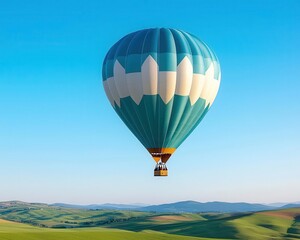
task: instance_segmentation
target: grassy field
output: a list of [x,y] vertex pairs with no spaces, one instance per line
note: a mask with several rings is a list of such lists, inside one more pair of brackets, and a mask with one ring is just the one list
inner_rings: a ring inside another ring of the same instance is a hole
[[128,222],[109,224],[107,227],[132,231],[137,231],[152,230],[176,235],[200,237],[215,239],[247,239],[251,240],[290,239],[300,239],[300,208],[291,209],[271,211],[267,211],[255,213],[251,213],[227,215],[202,215],[204,220],[200,220],[182,221],[182,220],[166,222],[166,221],[158,222],[152,220],[158,217],[150,217],[141,222],[135,220]]
[[0,221],[0,240],[35,240],[39,239],[52,240],[61,239],[65,240],[72,239],[76,240],[87,239],[91,240],[96,239],[114,240],[117,239],[125,240],[138,239],[157,239],[174,240],[185,239],[189,240],[220,239],[226,240],[233,239],[262,240],[279,239],[293,240],[300,239],[300,208],[258,212],[254,213],[223,214],[213,213],[185,214],[167,214],[126,211],[92,210],[85,210],[58,208],[45,205],[31,205],[27,206],[16,204],[12,206],[4,206],[0,207],[0,218],[5,219]]
[[108,240],[208,240],[204,238],[199,238],[183,236],[180,236],[151,231],[134,232],[121,230],[117,229],[110,229],[97,227],[87,228],[65,229],[55,229],[43,228],[31,226],[27,224],[18,223],[7,221],[0,220],[0,239],[3,240],[88,240],[101,240],[99,239]]

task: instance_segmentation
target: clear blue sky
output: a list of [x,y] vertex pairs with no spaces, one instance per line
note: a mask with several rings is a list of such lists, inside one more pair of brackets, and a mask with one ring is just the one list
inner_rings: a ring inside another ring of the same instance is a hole
[[[0,201],[17,199],[25,201],[46,202],[65,202],[82,204],[111,202],[118,203],[162,203],[183,200],[212,201],[283,202],[300,200],[300,103],[299,99],[300,85],[300,1],[195,1],[139,1],[8,1],[2,2],[0,10]],[[119,38],[133,31],[150,27],[173,27],[192,33],[207,43],[216,53],[221,63],[222,79],[220,90],[212,108],[195,131],[181,146],[168,163],[170,172],[168,178],[153,178],[154,162],[148,153],[129,131],[117,116],[107,100],[102,86],[101,65],[106,52]]]

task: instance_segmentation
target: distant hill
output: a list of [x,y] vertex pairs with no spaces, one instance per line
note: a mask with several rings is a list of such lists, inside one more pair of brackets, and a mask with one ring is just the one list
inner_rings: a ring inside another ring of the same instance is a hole
[[292,202],[290,203],[284,202],[277,202],[273,203],[263,204],[264,205],[275,207],[279,207],[278,208],[286,206],[284,205],[293,204],[300,204],[300,201],[296,202]]
[[7,207],[25,206],[28,206],[29,207],[33,205],[38,206],[48,206],[47,204],[43,203],[30,203],[19,201],[13,200],[15,201],[8,201],[0,202],[0,208]]
[[140,211],[166,212],[173,212],[178,213],[187,212],[191,213],[202,212],[219,212],[223,213],[230,212],[251,212],[276,209],[273,207],[261,204],[239,203],[217,202],[208,202],[204,203],[193,201],[182,201],[184,202],[179,202],[167,204],[147,206],[148,207],[139,208]]
[[100,204],[83,205],[79,205],[60,203],[53,203],[55,204],[50,204],[50,206],[54,206],[59,207],[77,209],[109,209],[126,210],[137,209],[141,207],[141,204],[137,205],[119,204],[110,204],[112,203]]
[[287,204],[281,207],[280,208],[280,209],[295,208],[300,208],[300,204],[294,203],[290,203],[292,204]]
[[37,203],[29,203],[18,201],[9,201],[5,202],[0,202],[0,208],[7,207],[13,207],[20,206],[29,208],[36,207],[52,207],[70,209],[95,210],[99,209],[106,210],[126,210],[146,212],[177,213],[198,213],[211,212],[224,213],[253,212],[269,210],[292,208],[300,207],[299,202],[287,204],[283,206],[279,205],[281,207],[272,206],[265,204],[257,204],[241,202],[237,203],[219,202],[218,201],[212,202],[205,202],[205,203],[194,201],[185,201],[165,204],[144,206],[141,204],[113,204],[109,203],[103,204],[78,205],[74,204],[58,203],[51,204]]
[[161,212],[165,213],[170,212],[177,213],[188,212],[186,213],[205,212],[252,212],[259,211],[276,209],[276,207],[261,204],[239,203],[215,202],[208,202],[204,203],[193,201],[185,201],[179,202],[166,204],[146,206],[142,207],[138,205],[114,204],[103,204],[81,205],[74,205],[70,204],[60,203],[51,204],[51,206],[76,209],[99,209],[122,210],[133,210],[149,212]]

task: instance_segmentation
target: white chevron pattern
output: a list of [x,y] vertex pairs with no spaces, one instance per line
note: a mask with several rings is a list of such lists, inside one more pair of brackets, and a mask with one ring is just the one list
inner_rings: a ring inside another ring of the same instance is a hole
[[150,56],[148,56],[141,67],[141,72],[131,73],[125,73],[125,70],[118,61],[115,62],[113,72],[114,76],[109,78],[103,82],[105,91],[111,104],[115,106],[116,103],[120,108],[120,99],[130,96],[137,105],[139,105],[141,100],[144,95],[155,95],[159,94],[162,100],[167,104],[172,99],[174,95],[189,96],[191,106],[200,98],[206,100],[206,106],[213,103],[218,91],[220,83],[220,79],[214,79],[214,66],[212,62],[205,74],[197,74],[193,73],[193,66],[188,57],[184,57],[183,59],[177,67],[177,71],[159,71],[159,67],[156,61]]

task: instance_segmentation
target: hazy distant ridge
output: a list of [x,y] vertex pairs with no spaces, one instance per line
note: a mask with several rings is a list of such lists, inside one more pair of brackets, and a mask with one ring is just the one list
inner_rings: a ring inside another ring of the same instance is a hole
[[179,202],[167,204],[149,206],[141,208],[142,211],[146,211],[167,212],[189,212],[193,213],[198,212],[240,212],[259,211],[275,209],[274,207],[264,205],[260,204],[240,203],[215,202],[208,202],[204,203],[193,201],[182,201],[184,202]]
[[268,210],[289,208],[294,207],[300,207],[300,204],[288,204],[280,207],[272,206],[264,204],[257,204],[241,202],[239,203],[217,202],[208,202],[204,203],[193,201],[184,201],[180,202],[170,203],[167,204],[153,205],[142,207],[139,205],[115,204],[103,204],[81,205],[74,205],[70,204],[60,203],[51,204],[51,206],[80,209],[102,209],[129,210],[133,210],[149,212],[177,213],[187,212],[191,213],[200,212],[252,212]]
[[66,208],[81,209],[92,209],[90,210],[97,209],[110,209],[125,210],[136,209],[141,208],[141,205],[122,204],[110,204],[112,203],[100,204],[83,205],[79,205],[60,203],[53,203],[55,204],[50,204],[50,206],[62,207]]

